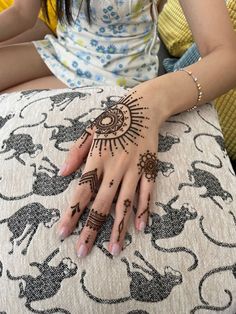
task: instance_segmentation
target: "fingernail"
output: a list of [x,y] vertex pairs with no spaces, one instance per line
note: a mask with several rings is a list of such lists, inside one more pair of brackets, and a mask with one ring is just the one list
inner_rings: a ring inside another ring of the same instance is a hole
[[119,255],[120,251],[120,247],[118,243],[114,243],[112,246],[111,253],[114,257],[115,256]]
[[63,240],[67,237],[68,233],[67,228],[63,227],[59,230],[57,231],[59,232],[57,232],[60,239],[61,240]]
[[144,231],[144,230],[146,226],[145,222],[141,221],[139,224],[138,229],[140,231]]
[[77,250],[77,255],[79,258],[84,257],[87,255],[88,251],[87,247],[83,244],[81,244],[78,251]]
[[63,175],[67,169],[68,168],[68,164],[66,163],[64,163],[61,167],[58,173],[59,176]]

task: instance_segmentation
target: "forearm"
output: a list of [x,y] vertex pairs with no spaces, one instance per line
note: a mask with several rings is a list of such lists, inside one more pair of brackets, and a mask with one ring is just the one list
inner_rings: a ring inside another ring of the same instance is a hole
[[[191,71],[198,80],[202,87],[203,95],[202,100],[197,104],[200,105],[213,100],[227,91],[236,86],[236,50],[223,48],[218,48],[213,51],[196,63],[190,66],[186,67],[186,69]],[[196,104],[198,96],[198,91],[196,85],[191,78],[183,71],[171,73],[156,78],[148,82],[150,84],[148,88],[152,95],[156,95],[156,101],[161,103],[165,108],[164,115],[165,113],[165,118],[176,113],[184,111],[192,107]]]
[[34,21],[33,19],[29,17],[28,19],[24,16],[13,6],[8,9],[0,13],[0,42],[2,42],[14,37],[20,34],[33,27]]

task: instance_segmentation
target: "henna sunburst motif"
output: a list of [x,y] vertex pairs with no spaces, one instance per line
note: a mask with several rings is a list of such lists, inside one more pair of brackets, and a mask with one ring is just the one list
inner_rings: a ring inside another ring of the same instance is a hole
[[149,128],[145,124],[145,120],[150,120],[144,113],[149,109],[139,104],[142,97],[138,98],[134,96],[135,92],[127,96],[122,98],[114,105],[109,108],[94,120],[91,126],[92,129],[95,128],[95,134],[90,152],[90,155],[92,155],[94,149],[98,149],[99,153],[99,156],[101,156],[103,150],[109,150],[114,157],[114,151],[121,147],[128,154],[128,146],[130,142],[137,146],[139,145],[136,142],[137,137],[144,137],[141,133],[143,129]]
[[137,164],[139,169],[139,173],[140,175],[143,171],[144,172],[146,179],[147,177],[148,182],[153,181],[155,182],[155,180],[157,176],[158,171],[157,166],[158,161],[157,158],[156,153],[151,153],[148,149],[147,152],[143,154],[140,154],[140,156],[139,163]]

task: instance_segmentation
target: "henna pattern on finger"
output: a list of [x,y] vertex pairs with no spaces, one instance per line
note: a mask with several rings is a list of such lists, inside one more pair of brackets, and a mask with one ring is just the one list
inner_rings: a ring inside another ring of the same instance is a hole
[[88,244],[91,237],[91,235],[88,235],[85,241],[86,244]]
[[109,184],[110,189],[113,185],[114,183],[114,180],[112,180]]
[[143,154],[140,154],[140,156],[139,163],[137,164],[139,169],[139,173],[140,175],[143,171],[147,179],[149,183],[151,181],[155,182],[157,176],[158,170],[157,171],[158,167],[157,166],[158,162],[157,158],[156,153],[154,153],[152,154],[148,149],[147,152]]
[[91,192],[92,194],[97,192],[97,190],[99,182],[97,174],[97,168],[96,168],[93,170],[85,173],[81,176],[80,181],[78,184],[80,185],[84,184],[89,183]]
[[125,217],[128,211],[128,209],[131,205],[131,201],[128,199],[127,198],[124,202],[124,206],[125,206],[123,213],[123,217],[120,223],[119,222],[118,231],[119,233],[117,239],[117,243],[120,239],[120,236],[122,232],[124,227],[124,223]]
[[83,145],[92,134],[92,133],[89,132],[85,129],[82,134],[80,138],[82,141],[82,142],[79,146],[80,149]]
[[92,208],[87,219],[86,226],[94,230],[95,231],[99,231],[100,228],[105,221],[108,215],[100,213],[93,209]]
[[80,212],[80,208],[79,201],[76,205],[72,206],[71,207],[72,210],[71,217],[73,217],[77,211],[78,214]]
[[99,156],[101,156],[103,150],[109,150],[112,156],[114,156],[114,152],[120,147],[128,154],[127,146],[131,143],[137,146],[139,145],[136,142],[137,137],[143,137],[141,134],[142,129],[149,129],[145,124],[145,120],[150,120],[144,113],[149,108],[141,106],[139,102],[142,97],[137,98],[133,95],[137,92],[133,92],[133,93],[127,96],[123,97],[114,105],[110,107],[95,119],[92,123],[91,128],[95,128],[95,137],[94,137],[90,152],[91,157],[94,149],[98,149],[99,153]]
[[148,199],[147,206],[143,212],[137,217],[140,218],[147,212],[148,213],[148,217],[149,215],[150,201],[150,194],[149,192]]

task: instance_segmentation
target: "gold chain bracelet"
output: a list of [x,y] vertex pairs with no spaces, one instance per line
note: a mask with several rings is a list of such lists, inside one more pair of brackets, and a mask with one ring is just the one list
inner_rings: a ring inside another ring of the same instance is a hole
[[196,109],[198,104],[201,100],[203,95],[202,88],[201,84],[198,81],[197,77],[194,76],[191,71],[189,71],[183,68],[181,68],[179,69],[174,71],[174,72],[181,71],[182,71],[186,73],[191,77],[195,84],[197,88],[198,92],[198,96],[196,104],[191,108],[189,109],[187,109],[187,111],[191,111]]

